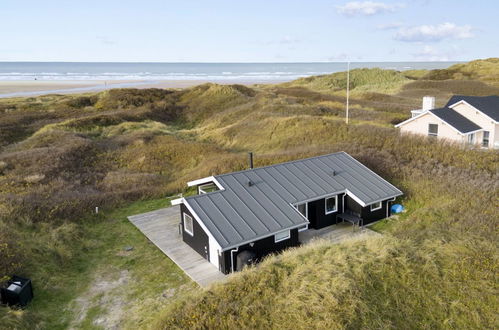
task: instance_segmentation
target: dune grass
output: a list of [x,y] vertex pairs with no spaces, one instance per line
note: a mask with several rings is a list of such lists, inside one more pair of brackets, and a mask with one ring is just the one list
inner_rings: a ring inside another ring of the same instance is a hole
[[[0,324],[24,329],[35,323],[38,328],[105,327],[118,322],[121,328],[154,327],[254,327],[407,328],[497,328],[494,312],[497,308],[494,275],[497,271],[497,179],[499,155],[496,151],[465,150],[454,144],[407,136],[401,137],[390,125],[409,116],[410,110],[419,107],[422,95],[435,95],[440,104],[452,93],[479,95],[496,92],[497,87],[488,82],[498,64],[491,59],[475,65],[489,69],[453,80],[442,80],[446,75],[454,79],[455,69],[444,72],[412,73],[378,70],[354,70],[350,126],[344,125],[344,73],[310,78],[273,86],[223,86],[208,84],[178,91],[120,89],[93,94],[65,96],[57,95],[0,101],[0,244],[6,252],[0,256],[0,278],[15,271],[35,279],[36,299],[24,312],[0,308]],[[206,292],[198,292],[181,272],[126,221],[124,216],[166,206],[162,197],[184,191],[186,181],[215,174],[244,169],[248,151],[256,151],[255,166],[259,166],[341,150],[345,150],[403,190],[407,212],[373,227],[386,235],[381,239],[332,247],[324,243],[309,248],[290,251],[278,258],[270,258],[260,268],[239,274],[226,285],[219,285]],[[92,289],[98,281],[111,285],[110,295]],[[105,211],[97,217],[89,215],[97,205]],[[122,250],[127,244],[135,246],[131,254]],[[160,318],[156,315],[165,306]]]
[[[153,245],[127,220],[126,216],[145,212],[168,206],[170,200],[162,198],[156,200],[140,201],[112,211],[103,211],[97,216],[89,216],[76,223],[60,223],[53,230],[42,224],[24,224],[18,228],[19,238],[25,242],[25,248],[36,253],[39,257],[26,260],[25,274],[33,280],[35,298],[25,311],[9,311],[2,307],[0,315],[1,325],[15,328],[29,328],[34,324],[43,329],[64,329],[71,326],[86,329],[100,328],[93,322],[109,310],[119,304],[121,318],[115,326],[131,328],[143,327],[152,321],[154,312],[166,306],[177,294],[197,288],[179,268]],[[103,281],[111,281],[118,273],[125,271],[128,275],[127,281],[111,288],[111,292],[99,292],[100,296],[86,293]],[[132,246],[133,250],[128,252],[123,249],[128,246]],[[47,246],[46,241],[53,241],[53,246]],[[169,292],[168,299],[162,296],[165,292]],[[105,299],[107,295],[113,295],[113,299]]]
[[[410,80],[399,72],[392,70],[384,70],[377,68],[372,69],[355,69],[350,71],[350,87],[353,95],[368,92],[391,93],[397,92],[403,84]],[[321,91],[328,91],[332,92],[346,89],[347,81],[346,71],[327,75],[309,77],[300,79],[283,85],[286,86],[301,86],[306,87],[312,90]]]

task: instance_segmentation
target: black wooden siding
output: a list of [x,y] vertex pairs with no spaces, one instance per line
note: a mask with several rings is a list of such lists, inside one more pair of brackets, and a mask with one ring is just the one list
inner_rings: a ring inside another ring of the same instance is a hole
[[[181,204],[181,219],[182,233],[183,241],[193,248],[197,252],[203,257],[209,260],[209,240],[208,236],[204,231],[197,221],[184,204]],[[184,230],[184,213],[188,214],[193,220],[193,236],[192,236]]]
[[[258,259],[261,259],[268,255],[272,253],[279,252],[287,248],[297,246],[299,245],[298,233],[298,229],[290,229],[290,238],[286,240],[275,243],[274,235],[254,242],[253,247],[248,244],[240,246],[238,252],[233,253],[234,258],[233,262],[235,268],[236,257],[239,252],[247,250],[255,253]],[[220,264],[220,269],[223,273],[227,274],[231,272],[231,254],[230,250],[223,252],[219,258]]]
[[[350,197],[346,195],[345,200],[345,211],[350,210],[358,214],[363,220],[363,226],[371,223],[385,218],[391,215],[391,209],[390,211],[391,202],[386,200],[382,202],[382,208],[371,212],[371,205],[363,207]],[[388,205],[388,215],[387,212],[387,203]]]
[[336,215],[343,212],[343,194],[339,194],[337,202],[337,211],[326,215],[325,208],[325,199],[322,199],[308,203],[308,220],[310,221],[309,228],[318,229],[326,227],[330,225],[336,224]]

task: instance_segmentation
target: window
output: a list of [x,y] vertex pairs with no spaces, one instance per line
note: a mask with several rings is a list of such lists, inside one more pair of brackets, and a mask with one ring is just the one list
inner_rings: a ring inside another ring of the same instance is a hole
[[308,229],[308,224],[306,224],[300,227],[298,227],[298,231],[300,232],[304,231]]
[[275,241],[276,243],[282,241],[286,240],[290,238],[290,230],[286,231],[275,234]]
[[488,131],[483,131],[483,136],[482,145],[483,147],[487,147],[489,146],[489,142],[490,132]]
[[467,140],[469,144],[474,144],[475,138],[475,133],[472,133],[467,136]]
[[337,211],[337,204],[338,196],[332,196],[334,197],[326,198],[325,203],[325,214],[329,214]]
[[438,134],[438,124],[429,124],[428,127],[428,136],[437,136]]
[[295,207],[304,217],[308,219],[308,212],[307,203],[303,203],[295,206]]
[[184,231],[193,236],[193,221],[192,217],[185,213],[183,214],[184,222]]
[[376,210],[381,209],[382,206],[382,202],[377,202],[372,204],[371,203],[370,209],[371,211],[375,211]]

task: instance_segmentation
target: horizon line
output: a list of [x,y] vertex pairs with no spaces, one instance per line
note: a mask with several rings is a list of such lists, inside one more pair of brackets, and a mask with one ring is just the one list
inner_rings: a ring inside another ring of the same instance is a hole
[[479,58],[471,60],[448,60],[444,61],[438,60],[402,61],[404,60],[390,61],[317,61],[298,61],[276,62],[256,61],[258,62],[204,62],[186,61],[172,62],[150,61],[0,61],[0,63],[111,63],[134,64],[297,64],[338,63],[345,63],[343,64],[352,63],[426,63],[430,62],[437,63],[466,62],[478,60],[484,60],[487,58]]

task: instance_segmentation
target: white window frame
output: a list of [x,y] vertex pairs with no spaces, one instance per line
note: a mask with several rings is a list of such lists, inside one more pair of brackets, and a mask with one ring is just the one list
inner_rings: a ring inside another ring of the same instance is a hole
[[[370,205],[370,210],[373,211],[378,210],[382,208],[382,201],[381,201],[374,203]],[[379,204],[379,206],[375,206],[378,204]]]
[[[428,136],[438,136],[439,125],[437,124],[429,123],[428,126]],[[432,125],[436,126],[436,133],[431,133],[430,130],[430,125]]]
[[[326,215],[337,212],[338,210],[338,195],[334,195],[336,196],[333,196],[325,198],[325,213]],[[327,206],[327,200],[334,198],[335,200],[335,209],[331,211],[328,211]]]
[[[290,239],[291,235],[290,234],[290,230],[288,230],[286,231],[280,232],[274,235],[274,239],[275,243],[280,242],[285,240]],[[278,235],[282,235],[280,234],[282,234],[286,235],[278,238]]]
[[[293,206],[297,209],[298,213],[303,216],[308,220],[308,202],[302,202],[304,203],[299,203]],[[305,205],[305,215],[304,215],[300,212],[298,206],[300,205]]]
[[[490,131],[483,131],[482,143],[482,147],[489,147],[490,139]],[[486,139],[485,137],[485,133],[486,134],[488,135]]]
[[[192,217],[186,213],[184,213],[183,216],[184,231],[189,234],[189,235],[194,236],[194,232],[193,234],[194,228],[194,221]],[[192,231],[189,230],[186,225],[186,218],[189,218],[192,226]]]

